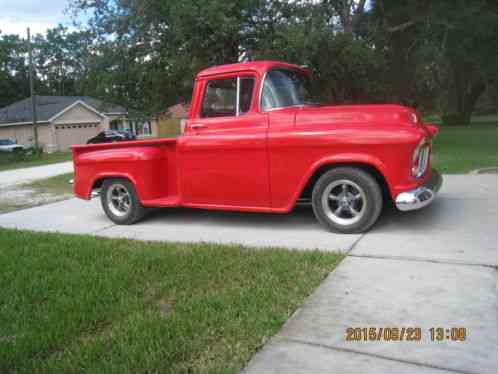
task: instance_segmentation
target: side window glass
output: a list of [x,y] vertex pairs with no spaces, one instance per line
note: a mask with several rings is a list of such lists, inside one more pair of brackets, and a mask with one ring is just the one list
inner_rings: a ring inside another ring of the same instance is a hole
[[255,86],[255,79],[251,77],[240,77],[218,80],[213,80],[208,82],[202,104],[201,117],[205,118],[214,117],[221,117],[242,115],[248,113],[251,109],[254,86]]
[[238,114],[241,115],[249,112],[251,108],[253,93],[255,82],[254,78],[247,77],[239,78],[239,99]]
[[237,84],[237,78],[228,78],[230,79],[215,80],[209,81],[207,85],[202,105],[201,114],[203,118],[215,117],[236,116]]

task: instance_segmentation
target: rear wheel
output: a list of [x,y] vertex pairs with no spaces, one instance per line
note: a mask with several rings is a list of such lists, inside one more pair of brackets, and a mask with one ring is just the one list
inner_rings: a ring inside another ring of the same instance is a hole
[[133,224],[144,217],[146,210],[141,204],[136,193],[134,186],[128,180],[124,179],[112,178],[114,179],[108,179],[103,182],[101,193],[101,202],[103,209],[108,217],[116,224],[125,225]]
[[382,192],[380,187],[375,178],[365,171],[356,168],[346,167],[341,167],[329,171],[320,177],[313,189],[312,202],[314,213],[318,220],[323,226],[332,231],[344,233],[359,233],[367,231],[377,220],[382,210],[383,202]]

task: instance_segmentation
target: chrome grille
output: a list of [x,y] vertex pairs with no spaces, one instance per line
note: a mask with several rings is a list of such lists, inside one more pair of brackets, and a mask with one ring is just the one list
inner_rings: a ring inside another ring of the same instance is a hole
[[425,145],[427,146],[422,147],[419,157],[418,168],[416,175],[417,179],[424,175],[427,169],[429,161],[430,153],[430,145]]

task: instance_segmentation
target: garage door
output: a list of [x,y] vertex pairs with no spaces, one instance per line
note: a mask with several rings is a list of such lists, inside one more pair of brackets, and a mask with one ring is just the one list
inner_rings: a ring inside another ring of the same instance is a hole
[[88,141],[87,140],[97,135],[99,131],[98,124],[63,124],[55,126],[58,148],[61,151],[69,149],[71,145],[84,144]]

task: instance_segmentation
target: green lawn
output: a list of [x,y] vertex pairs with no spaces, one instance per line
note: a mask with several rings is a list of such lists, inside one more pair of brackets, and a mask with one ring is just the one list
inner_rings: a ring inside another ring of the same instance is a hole
[[[491,114],[487,115],[476,115],[472,116],[472,120],[471,121],[472,125],[498,125],[498,114]],[[424,116],[424,122],[432,123],[440,125],[442,122],[441,116],[436,114],[432,114],[434,115],[430,115]]]
[[73,177],[73,173],[67,173],[56,176],[48,178],[35,181],[24,185],[24,186],[38,190],[39,192],[55,194],[73,194],[73,186],[69,182]]
[[498,127],[489,125],[485,126],[479,125],[473,125],[469,127],[446,127],[440,126],[440,132],[434,141],[433,160],[433,166],[443,173],[465,173],[477,168],[490,167],[498,167]]
[[237,373],[251,357],[281,326],[338,263],[343,257],[333,253],[274,250],[257,250],[235,246],[198,244],[151,243],[70,235],[26,232],[0,229],[0,373],[106,372],[127,373],[150,372],[175,373]]
[[0,153],[0,171],[9,170],[42,165],[50,164],[72,160],[72,154],[69,150],[68,152],[57,152],[49,154],[44,153],[40,156],[32,155],[30,156],[20,157],[16,155],[5,153]]

